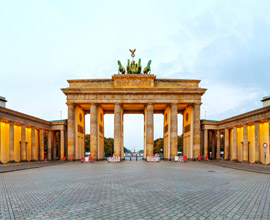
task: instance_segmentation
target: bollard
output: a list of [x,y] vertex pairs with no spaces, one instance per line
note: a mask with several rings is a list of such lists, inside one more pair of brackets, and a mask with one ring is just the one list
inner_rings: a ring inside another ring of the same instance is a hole
[[205,160],[208,160],[208,156],[205,156]]
[[63,157],[63,161],[66,161],[66,157]]
[[131,155],[130,157],[130,162],[131,160]]
[[198,156],[198,160],[201,161],[201,156]]
[[136,155],[136,162],[138,160]]
[[89,159],[89,162],[93,162],[93,160],[91,156]]
[[187,162],[187,156],[184,156],[184,162]]
[[73,157],[70,157],[70,161],[72,162],[73,161]]
[[84,157],[81,158],[81,163],[85,162],[84,161]]

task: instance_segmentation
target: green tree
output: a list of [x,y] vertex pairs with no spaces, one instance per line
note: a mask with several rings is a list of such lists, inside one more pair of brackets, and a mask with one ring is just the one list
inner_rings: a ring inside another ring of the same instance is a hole
[[85,152],[90,152],[90,134],[86,134],[85,137]]
[[131,154],[132,153],[131,150],[128,149],[124,147],[124,153],[130,153]]
[[[159,153],[161,153],[163,151],[164,143],[164,142],[163,138],[159,138],[155,140],[154,141],[154,154]],[[183,135],[179,135],[181,136],[178,136],[178,144],[177,142],[178,151],[182,151],[183,153]],[[162,151],[161,150],[162,148]]]
[[142,150],[140,150],[137,152],[141,154],[145,152],[144,151],[143,148]]
[[112,138],[104,138],[104,150],[106,158],[108,156],[112,156],[114,151],[114,139]]
[[181,136],[178,136],[178,151],[182,151],[183,153],[183,135],[179,135]]
[[163,138],[159,138],[155,140],[154,141],[154,154],[158,153],[159,154],[162,152],[161,149],[163,150]]

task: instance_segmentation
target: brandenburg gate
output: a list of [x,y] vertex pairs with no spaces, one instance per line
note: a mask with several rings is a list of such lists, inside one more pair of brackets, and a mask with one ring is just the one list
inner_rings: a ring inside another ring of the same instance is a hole
[[[123,68],[120,61],[118,61],[119,69],[119,74],[113,75],[111,79],[96,79],[68,80],[69,87],[62,89],[67,98],[68,112],[68,159],[72,158],[79,159],[84,156],[84,145],[85,123],[90,123],[90,145],[91,155],[95,161],[104,159],[104,114],[114,114],[114,155],[124,158],[123,124],[124,114],[144,114],[144,159],[148,156],[152,156],[154,152],[154,113],[164,114],[164,124],[163,128],[164,138],[164,159],[173,159],[177,154],[178,113],[183,115],[183,131],[184,143],[183,154],[190,159],[197,158],[200,154],[200,113],[201,97],[207,90],[199,87],[200,80],[164,79],[157,79],[155,75],[149,74],[151,70],[150,66],[151,60],[141,74],[141,59],[137,65],[133,59],[132,63],[128,59],[127,71]],[[90,122],[85,122],[85,115],[90,113]]]

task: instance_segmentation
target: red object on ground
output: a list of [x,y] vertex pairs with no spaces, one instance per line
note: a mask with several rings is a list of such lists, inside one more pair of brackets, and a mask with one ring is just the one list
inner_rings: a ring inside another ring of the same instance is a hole
[[201,161],[201,156],[198,156],[198,160]]
[[66,157],[63,157],[63,161],[66,161]]
[[91,156],[89,159],[90,162],[93,162],[93,160]]
[[84,162],[84,157],[82,157],[81,160],[81,162]]
[[205,156],[205,160],[208,160],[208,156]]
[[70,157],[70,161],[73,161],[73,159],[74,158]]
[[184,162],[187,162],[187,156],[184,156]]

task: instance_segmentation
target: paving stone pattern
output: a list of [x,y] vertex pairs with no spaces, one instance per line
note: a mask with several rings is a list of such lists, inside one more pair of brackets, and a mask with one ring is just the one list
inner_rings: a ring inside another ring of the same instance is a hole
[[179,163],[166,161],[158,163],[148,163],[144,161],[125,161],[119,164],[103,161],[92,163],[67,162],[57,165],[0,174],[0,219],[266,219],[270,219],[270,175],[226,168],[198,162]]

